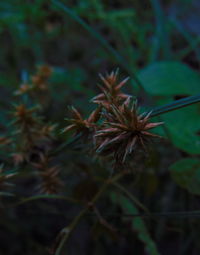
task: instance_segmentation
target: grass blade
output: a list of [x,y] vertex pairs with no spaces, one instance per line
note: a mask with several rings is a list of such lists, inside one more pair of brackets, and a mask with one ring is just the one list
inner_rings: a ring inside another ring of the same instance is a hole
[[143,89],[143,87],[140,81],[139,80],[128,65],[126,64],[126,60],[111,46],[109,44],[104,38],[101,34],[94,29],[88,24],[70,8],[61,2],[56,0],[51,0],[52,4],[58,8],[62,10],[74,20],[78,23],[86,30],[95,38],[100,42],[102,46],[108,50],[113,56],[128,72],[132,77],[138,86],[139,87]]
[[200,102],[200,95],[196,95],[198,96],[192,96],[188,97],[178,100],[177,100],[173,102],[160,107],[158,107],[152,110],[152,112],[150,116],[153,117],[166,113],[170,111],[174,111],[174,110],[182,108],[196,103]]

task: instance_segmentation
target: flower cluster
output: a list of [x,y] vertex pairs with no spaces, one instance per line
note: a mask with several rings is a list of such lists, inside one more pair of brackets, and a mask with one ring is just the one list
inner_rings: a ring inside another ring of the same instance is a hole
[[103,105],[105,108],[109,109],[111,104],[116,105],[118,105],[119,104],[129,97],[129,96],[123,93],[122,94],[121,88],[125,85],[129,78],[130,77],[125,78],[125,79],[118,83],[117,80],[118,73],[118,69],[114,72],[113,70],[110,74],[106,74],[106,76],[105,77],[100,74],[100,79],[102,80],[103,84],[104,85],[99,85],[100,89],[101,89],[102,93],[101,93],[92,99],[92,102]]
[[97,109],[85,120],[78,111],[73,106],[72,109],[73,119],[66,119],[69,125],[63,130],[66,131],[74,130],[76,135],[80,133],[92,135],[93,139],[94,147],[95,152],[101,155],[112,155],[116,163],[124,164],[127,159],[127,156],[135,153],[137,148],[145,148],[150,138],[157,137],[158,136],[148,131],[162,124],[162,122],[154,123],[150,123],[150,118],[151,112],[139,114],[136,102],[133,102],[131,96],[122,92],[121,89],[127,82],[128,78],[118,82],[118,71],[113,72],[104,76],[100,75],[103,84],[99,86],[102,92],[91,100],[94,103],[98,105]]
[[12,154],[13,160],[15,165],[17,166],[20,164],[31,164],[40,180],[39,189],[38,187],[39,192],[48,194],[57,193],[62,185],[60,180],[58,176],[60,171],[59,166],[51,164],[52,158],[48,155],[50,155],[53,148],[54,141],[54,137],[53,132],[56,125],[46,124],[37,114],[38,107],[28,108],[23,104],[21,104],[16,106],[13,114],[15,118],[13,124],[17,130],[13,134],[12,141],[15,153]]
[[58,175],[59,175],[60,171],[60,167],[57,165],[55,165],[51,166],[51,162],[52,158],[51,159],[48,155],[42,154],[41,153],[39,162],[35,163],[32,164],[37,171],[39,177],[41,181],[37,188],[38,189],[40,193],[50,194],[54,194],[59,192],[61,187],[63,186],[63,184]]
[[37,68],[37,70],[36,74],[31,77],[31,81],[27,83],[27,82],[20,85],[20,88],[14,93],[17,95],[21,95],[28,92],[35,91],[46,91],[48,88],[48,81],[52,73],[52,68],[46,65],[42,65]]
[[25,104],[21,104],[16,106],[15,105],[15,109],[13,113],[15,120],[14,118],[13,124],[16,130],[13,135],[12,138],[14,142],[16,148],[15,149],[16,153],[13,154],[13,158],[16,165],[23,162],[31,162],[31,158],[33,154],[37,151],[37,154],[39,154],[41,150],[39,150],[44,139],[46,140],[46,147],[49,142],[50,144],[50,139],[47,139],[50,137],[51,133],[48,134],[43,132],[44,128],[47,129],[47,126],[43,124],[43,123],[40,117],[36,114],[38,109],[37,110],[37,107],[28,108]]

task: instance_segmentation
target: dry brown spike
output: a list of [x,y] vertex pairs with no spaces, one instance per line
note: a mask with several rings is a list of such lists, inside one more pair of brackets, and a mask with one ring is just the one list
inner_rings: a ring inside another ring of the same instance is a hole
[[129,108],[130,101],[128,97],[127,99],[121,106],[111,105],[109,110],[106,111],[105,116],[105,120],[102,127],[96,132],[95,136],[97,143],[97,147],[96,151],[99,153],[106,152],[108,156],[110,154],[114,155],[116,162],[124,163],[126,159],[128,154],[132,154],[136,147],[136,145],[145,148],[145,145],[149,138],[158,136],[148,131],[164,123],[161,122],[153,123],[150,122],[150,113],[143,118],[144,114],[140,115],[138,113],[136,104]]
[[129,97],[131,97],[129,95],[125,94],[121,91],[121,88],[125,85],[129,78],[130,77],[128,77],[123,80],[119,82],[118,81],[118,68],[116,71],[112,71],[109,75],[108,73],[104,78],[104,76],[100,74],[100,78],[103,84],[104,85],[99,85],[100,88],[102,92],[98,95],[94,97],[91,101],[94,103],[96,103],[102,105],[107,108],[109,108],[110,104],[113,104],[118,105]]
[[67,132],[71,130],[74,131],[75,131],[76,134],[83,133],[89,133],[90,131],[94,131],[96,128],[96,123],[99,119],[101,115],[101,107],[96,108],[89,116],[87,119],[84,119],[81,114],[76,108],[72,106],[71,108],[71,112],[73,116],[74,117],[70,119],[68,118],[65,120],[67,121],[69,125],[65,128],[64,127],[63,132]]

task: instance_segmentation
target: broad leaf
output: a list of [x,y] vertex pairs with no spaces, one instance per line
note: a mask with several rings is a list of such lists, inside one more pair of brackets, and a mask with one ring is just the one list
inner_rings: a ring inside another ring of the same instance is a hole
[[187,189],[190,193],[198,195],[200,195],[200,161],[199,159],[191,158],[186,158],[178,161],[172,165],[170,167],[171,175],[173,179],[177,184],[183,188]]
[[[173,97],[179,95],[195,95],[200,93],[200,75],[195,71],[186,65],[180,62],[166,61],[155,63],[145,68],[139,73],[139,77],[143,85],[146,90],[150,94],[155,98],[157,105],[161,105],[174,101]],[[165,127],[168,134],[173,144],[180,149],[190,154],[200,154],[200,138],[199,134],[200,128],[200,108],[198,104],[187,107],[161,115],[161,119],[165,122]],[[162,136],[163,134],[160,127],[158,131]]]
[[182,109],[176,110],[172,112],[167,113],[162,116],[162,119],[165,123],[165,127],[167,128],[170,138],[175,146],[184,151],[190,154],[200,154],[200,138],[199,134],[200,126],[200,110],[199,105],[194,105]]
[[195,95],[200,93],[200,74],[195,71],[186,65],[180,62],[170,61],[164,61],[162,62],[157,62],[148,66],[141,70],[138,76],[144,87],[147,92],[152,95],[158,96],[162,95],[164,96],[169,95],[167,96],[176,95]]

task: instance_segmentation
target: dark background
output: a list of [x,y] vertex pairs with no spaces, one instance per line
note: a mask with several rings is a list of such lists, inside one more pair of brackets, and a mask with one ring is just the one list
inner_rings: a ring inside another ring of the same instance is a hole
[[[99,90],[97,85],[100,81],[97,73],[109,72],[119,66],[120,78],[131,76],[125,91],[136,96],[142,109],[149,109],[191,95],[197,95],[200,91],[199,61],[200,57],[199,45],[200,41],[200,2],[188,0],[147,0],[143,1],[113,0],[48,1],[44,0],[8,0],[0,2],[0,129],[1,136],[10,136],[13,132],[11,123],[14,104],[26,102],[29,107],[40,102],[43,108],[40,112],[46,122],[57,123],[55,147],[69,140],[69,135],[61,134],[60,130],[66,126],[64,119],[67,115],[67,105],[74,105],[86,116],[94,107],[89,101]],[[152,212],[161,212],[167,215],[142,218],[126,218],[123,214],[143,212],[136,205],[127,205],[127,199],[120,201],[120,191],[110,187],[97,204],[99,211],[116,231],[112,231],[101,224],[93,212],[87,214],[74,231],[62,253],[79,255],[92,254],[98,255],[105,254],[135,254],[156,255],[154,244],[162,255],[176,254],[200,255],[199,233],[200,229],[199,218],[191,215],[187,211],[199,210],[200,178],[200,165],[198,158],[200,151],[200,125],[199,116],[200,110],[199,104],[161,116],[165,124],[165,129],[158,129],[157,133],[163,135],[166,139],[154,141],[147,156],[139,153],[134,162],[130,175],[122,179],[121,184],[144,205]],[[0,254],[5,255],[46,255],[55,244],[56,236],[63,227],[67,226],[83,207],[62,199],[40,198],[19,204],[26,197],[38,196],[35,187],[38,181],[30,167],[23,164],[16,170],[20,173],[12,181],[14,186],[9,188],[15,197],[1,195],[0,228]],[[109,176],[109,166],[98,160],[94,160],[80,149],[73,150],[68,148],[56,156],[55,162],[61,166],[61,178],[64,184],[59,194],[86,201],[95,193],[99,186],[95,178]],[[54,70],[49,80],[48,94],[38,100],[31,100],[15,95],[21,84],[30,82],[32,76],[40,65],[48,65]],[[0,159],[8,171],[16,171],[11,158],[12,148],[10,147],[7,153],[2,146]],[[171,211],[187,212],[182,217],[178,213],[171,216],[166,213]],[[24,177],[20,171],[28,173]],[[179,160],[180,165],[173,166]]]

